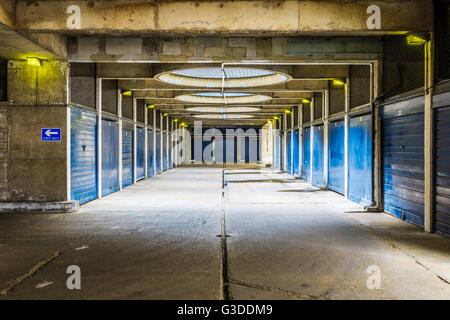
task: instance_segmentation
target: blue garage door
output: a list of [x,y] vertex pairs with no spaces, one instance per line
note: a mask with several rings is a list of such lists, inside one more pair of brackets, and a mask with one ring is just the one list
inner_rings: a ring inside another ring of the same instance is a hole
[[353,201],[368,206],[372,205],[372,116],[370,115],[350,118],[349,125],[348,158],[349,163],[348,174],[348,198]]
[[344,121],[339,121],[335,122],[329,123],[329,127],[328,164],[328,188],[339,193],[344,194],[345,192],[345,125]]
[[277,142],[276,147],[276,168],[279,170],[281,170],[281,138],[280,134],[276,134],[276,138]]
[[163,170],[167,170],[167,133],[163,132],[163,141],[162,146],[163,146],[162,150],[163,158]]
[[314,186],[321,187],[324,185],[324,149],[323,142],[324,128],[322,124],[318,126],[313,126],[313,153],[312,162],[313,160],[312,167],[312,183]]
[[160,173],[161,171],[161,135],[160,131],[156,131],[156,135],[155,158],[156,163],[155,164],[155,171],[156,173]]
[[80,204],[96,199],[98,195],[97,168],[97,117],[95,113],[72,107],[71,112],[71,200],[78,200]]
[[152,177],[154,173],[153,171],[154,169],[154,161],[153,156],[154,148],[153,143],[154,145],[153,136],[153,131],[154,130],[150,129],[148,131],[148,146],[147,157],[148,155],[147,162],[147,174],[148,178]]
[[435,193],[434,228],[436,232],[444,235],[450,238],[450,106],[446,106],[435,110],[435,175],[434,179],[435,183]]
[[119,142],[118,135],[119,137],[118,122],[115,121],[102,120],[102,197],[118,190],[119,190],[119,150],[118,146]]
[[301,178],[306,181],[311,181],[311,169],[310,165],[311,157],[311,130],[308,126],[307,128],[303,128],[302,143],[302,163]]
[[292,174],[292,148],[292,135],[290,131],[289,131],[285,133],[286,135],[286,166],[285,171],[290,174]]
[[128,129],[123,129],[122,132],[122,188],[127,187],[133,183],[133,131]]
[[137,180],[146,178],[145,177],[145,129],[143,128],[137,128],[137,134],[136,139],[137,143],[136,158],[137,156],[136,163],[136,176]]
[[293,136],[292,140],[293,148],[293,172],[294,176],[299,176],[299,132],[300,131],[297,130],[293,131]]
[[382,122],[383,138],[383,184],[384,210],[402,219],[423,227],[424,219],[424,118],[423,113],[403,115],[408,111],[404,109],[401,116],[390,118],[384,117]]
[[173,146],[172,138],[172,134],[168,134],[168,141],[169,145],[168,156],[168,168],[171,169],[173,168],[172,158]]

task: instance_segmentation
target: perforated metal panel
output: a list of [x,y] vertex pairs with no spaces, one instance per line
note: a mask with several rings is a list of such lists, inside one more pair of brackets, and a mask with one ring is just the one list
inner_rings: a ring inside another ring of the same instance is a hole
[[122,96],[122,115],[123,117],[128,119],[133,120],[133,98],[129,96]]
[[162,137],[163,135],[162,148],[162,156],[163,166],[163,170],[167,170],[167,146],[168,148],[167,141],[167,133],[163,132]]
[[133,183],[133,131],[126,129],[122,129],[122,188],[127,187]]
[[286,132],[286,166],[285,171],[290,174],[292,174],[292,154],[291,150],[292,146],[292,135],[291,131],[287,131],[289,132]]
[[137,132],[136,141],[137,143],[136,148],[137,146],[136,155],[136,176],[137,180],[145,178],[145,129],[143,128],[137,128],[136,134]]
[[299,130],[295,130],[293,133],[292,143],[293,145],[293,172],[294,176],[299,176],[300,172],[299,171]]
[[153,160],[154,154],[154,140],[153,142],[154,131],[151,129],[149,129],[148,132],[148,142],[147,161],[147,177],[149,178],[153,176],[154,172],[154,158]]
[[323,106],[322,99],[322,93],[316,92],[314,94],[314,120],[321,119],[322,117],[322,104]]
[[307,123],[311,121],[311,117],[310,104],[303,104],[303,123]]
[[350,108],[352,108],[364,105],[370,103],[370,66],[366,65],[350,65]]
[[436,66],[435,70],[436,80],[438,82],[443,80],[450,79],[450,18],[449,20],[450,12],[450,2],[447,1],[435,2],[435,33],[436,55]]
[[117,80],[104,80],[106,79],[102,80],[102,110],[117,115],[118,97],[118,91]]
[[330,115],[345,111],[345,91],[344,86],[334,86],[331,80],[329,83],[329,111]]
[[145,104],[143,99],[137,99],[136,102],[137,120],[139,122],[144,123],[145,121]]
[[7,60],[0,60],[0,101],[7,101]]
[[71,63],[70,76],[70,88],[71,92],[70,97],[72,102],[88,107],[95,109],[96,105],[96,69],[94,63]]
[[161,171],[161,135],[160,131],[156,131],[156,136],[155,155],[155,171],[156,173],[160,173]]

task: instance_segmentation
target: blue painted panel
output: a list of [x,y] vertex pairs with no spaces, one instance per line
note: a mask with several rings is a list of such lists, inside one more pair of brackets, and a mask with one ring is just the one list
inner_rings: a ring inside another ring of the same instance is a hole
[[308,126],[308,128],[303,128],[302,141],[302,163],[301,178],[306,181],[311,181],[311,169],[310,165],[311,157],[311,130]]
[[299,166],[299,132],[300,131],[296,130],[293,133],[293,141],[292,139],[293,147],[293,172],[294,176],[299,176],[300,173],[299,172],[300,167]]
[[328,149],[329,147],[328,158],[328,188],[339,193],[344,194],[345,192],[345,125],[344,121],[335,122],[329,123],[329,142]]
[[136,140],[137,144],[136,157],[137,157],[136,162],[136,176],[137,180],[145,178],[145,129],[143,128],[137,128],[137,133]]
[[424,118],[423,113],[413,114],[405,110],[406,115],[393,118],[384,119],[382,122],[383,150],[383,188],[384,210],[402,219],[423,227],[424,219]]
[[147,162],[147,177],[149,178],[153,176],[154,172],[154,161],[153,157],[154,151],[154,140],[153,142],[154,133],[153,129],[149,129],[148,132],[148,146],[147,157],[148,155]]
[[324,133],[324,129],[323,124],[319,126],[313,126],[313,157],[312,162],[313,160],[312,167],[312,185],[319,187],[322,187],[324,184],[324,148],[323,143]]
[[276,159],[277,157],[276,168],[279,170],[281,170],[281,137],[278,133],[276,136],[277,140]]
[[163,169],[164,171],[167,170],[167,146],[167,133],[163,132],[163,142],[162,146],[163,146],[162,150],[163,158]]
[[118,147],[119,141],[118,137],[119,133],[118,123],[114,121],[102,120],[102,196],[106,195],[119,190],[119,149]]
[[292,154],[291,150],[292,146],[292,135],[290,131],[289,131],[285,133],[286,135],[286,166],[285,171],[290,174],[292,174]]
[[126,129],[122,129],[122,188],[127,187],[133,183],[133,131]]
[[97,117],[95,113],[72,107],[71,112],[71,200],[77,200],[82,204],[98,198],[97,163]]
[[156,136],[155,155],[155,162],[156,160],[155,167],[155,171],[156,173],[160,173],[161,171],[161,133],[160,131],[156,131]]
[[168,168],[169,170],[173,168],[172,157],[173,144],[172,139],[172,134],[169,134],[168,137],[169,148],[168,153]]
[[349,130],[348,153],[349,160],[348,185],[348,195],[349,199],[356,202],[367,206],[372,205],[372,197],[372,115],[360,116],[362,117],[351,118],[349,122]]
[[[434,175],[435,189],[434,228],[436,232],[448,237],[450,237],[450,106],[443,108],[435,109],[435,171]],[[447,105],[449,104],[449,100],[447,100]]]

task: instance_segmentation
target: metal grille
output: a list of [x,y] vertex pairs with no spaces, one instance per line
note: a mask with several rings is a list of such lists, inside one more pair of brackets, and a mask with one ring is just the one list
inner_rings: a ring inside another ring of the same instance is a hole
[[149,126],[153,126],[153,121],[154,109],[148,109],[147,117],[147,121]]
[[106,111],[107,112],[112,113],[117,115],[117,95],[118,97],[117,88],[117,80],[102,80],[102,110]]
[[345,111],[345,90],[344,86],[337,86],[333,85],[332,81],[330,81],[329,86],[329,111],[330,115]]
[[7,99],[7,60],[0,60],[0,101],[6,101]]
[[138,99],[136,100],[137,116],[137,121],[143,123],[145,122],[145,104],[143,99]]
[[293,112],[292,115],[293,113],[294,123],[294,127],[297,127],[298,125],[298,106],[296,106],[293,108]]
[[291,120],[292,114],[286,114],[286,129],[290,129],[291,127]]
[[322,117],[322,93],[316,92],[314,94],[314,120],[321,119]]
[[133,101],[132,97],[123,95],[122,98],[122,116],[125,118],[133,120]]
[[383,61],[383,95],[386,97],[391,97],[406,92],[423,87],[424,83],[425,45],[408,45],[405,34],[401,36],[393,36],[387,37],[384,41],[384,45],[383,52],[384,56]]
[[160,129],[161,127],[161,119],[160,121],[161,116],[160,118],[161,112],[158,110],[156,110],[156,127]]
[[360,106],[370,103],[370,66],[362,65],[351,65],[350,68],[350,108],[354,108]]
[[436,46],[436,71],[435,73],[437,82],[448,79],[450,79],[450,21],[449,17],[450,13],[450,3],[447,1],[440,3],[435,3],[435,18],[436,26],[435,24]]
[[303,104],[303,123],[307,123],[311,121],[311,118],[310,105],[308,102],[307,104]]
[[71,63],[70,78],[71,102],[95,109],[96,105],[96,75],[95,64],[91,63]]

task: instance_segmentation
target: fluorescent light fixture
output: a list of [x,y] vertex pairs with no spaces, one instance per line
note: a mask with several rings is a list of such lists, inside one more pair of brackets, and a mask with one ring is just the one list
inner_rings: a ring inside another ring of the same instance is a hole
[[32,57],[28,57],[27,60],[27,64],[31,66],[40,67],[42,65],[42,61],[38,58]]
[[340,79],[336,78],[337,79],[333,79],[333,85],[337,86],[341,86],[346,84],[346,81],[344,79]]
[[168,113],[164,113],[163,115],[164,117],[168,116]]
[[275,116],[272,117],[276,120],[279,120],[279,117]]
[[180,121],[176,118],[172,120],[174,121],[172,122],[176,122]]
[[286,109],[283,111],[287,114],[291,114],[292,112],[290,110]]
[[426,36],[422,35],[418,35],[410,34],[406,37],[407,41],[407,44],[410,45],[424,45],[427,41],[428,40]]
[[155,107],[155,105],[151,104],[152,105],[147,105],[147,108],[152,109],[156,108]]
[[306,104],[311,103],[311,100],[306,98],[302,98],[302,100],[301,100],[303,104]]
[[121,92],[122,95],[125,96],[132,96],[132,91],[127,89],[122,89]]

